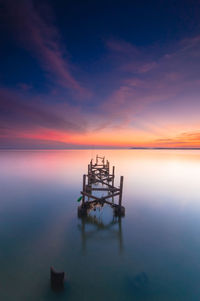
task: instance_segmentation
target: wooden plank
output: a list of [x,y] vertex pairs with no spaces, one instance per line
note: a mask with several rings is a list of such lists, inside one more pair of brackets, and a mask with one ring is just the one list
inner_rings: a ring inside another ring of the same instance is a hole
[[88,197],[92,198],[99,201],[103,201],[109,198],[117,196],[121,193],[120,192],[114,193],[110,195],[103,197],[97,197],[93,195],[83,191],[81,191],[81,194]]
[[120,191],[120,189],[114,187],[112,188],[91,188],[92,191],[110,191],[108,192],[116,191]]
[[92,198],[96,200],[99,200],[99,198],[92,195],[86,192],[82,191],[81,190],[81,194],[84,196],[88,196],[86,197]]

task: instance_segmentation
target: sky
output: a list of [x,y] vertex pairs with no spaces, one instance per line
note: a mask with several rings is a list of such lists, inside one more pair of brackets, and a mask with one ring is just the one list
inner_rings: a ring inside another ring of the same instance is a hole
[[138,0],[133,1],[64,0],[0,0],[0,33],[1,37],[0,52],[0,148],[35,148],[61,149],[70,148],[112,148],[147,147],[187,147],[200,148],[200,2],[193,0],[154,0],[150,1]]

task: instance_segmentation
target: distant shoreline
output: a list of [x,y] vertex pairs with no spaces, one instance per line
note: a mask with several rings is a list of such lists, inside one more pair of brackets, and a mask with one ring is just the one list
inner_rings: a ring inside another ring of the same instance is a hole
[[200,150],[200,146],[199,148],[192,148],[176,147],[175,148],[169,147],[133,147],[129,149],[138,150],[140,149],[141,150]]
[[122,150],[200,150],[200,147],[196,148],[190,148],[178,147],[174,148],[170,147],[138,147],[116,148],[103,148],[97,147],[95,148],[0,148],[0,151],[58,151],[73,150],[77,150],[75,151],[82,150]]

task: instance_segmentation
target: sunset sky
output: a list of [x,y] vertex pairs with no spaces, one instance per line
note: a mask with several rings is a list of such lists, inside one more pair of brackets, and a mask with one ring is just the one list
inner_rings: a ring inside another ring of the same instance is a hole
[[122,1],[44,0],[0,0],[0,32],[1,36],[0,55],[0,148],[83,148],[98,147],[102,148],[135,147],[200,147],[200,2],[193,0]]

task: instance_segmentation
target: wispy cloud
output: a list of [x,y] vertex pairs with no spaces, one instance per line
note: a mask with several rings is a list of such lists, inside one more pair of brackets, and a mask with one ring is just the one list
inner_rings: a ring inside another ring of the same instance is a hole
[[177,135],[172,136],[167,138],[160,138],[155,140],[154,143],[155,144],[158,146],[162,146],[175,147],[179,146],[184,147],[200,147],[200,130],[198,131],[193,131],[183,132]]
[[27,131],[31,132],[40,129],[48,129],[64,131],[67,133],[74,132],[78,132],[80,133],[86,131],[86,122],[84,118],[81,114],[79,108],[75,108],[67,104],[51,104],[50,97],[49,95],[46,100],[44,95],[34,97],[29,94],[22,94],[17,91],[11,91],[6,89],[0,88],[0,135],[4,136],[12,132]]
[[[106,45],[108,46],[113,55],[109,54],[109,59],[116,60],[115,69],[111,71],[118,77],[119,84],[110,93],[101,105],[102,110],[109,115],[111,120],[122,122],[127,119],[132,120],[139,114],[141,119],[147,114],[152,113],[152,118],[155,119],[161,115],[165,116],[165,111],[164,107],[168,105],[178,112],[178,107],[183,106],[186,110],[186,107],[196,106],[196,97],[200,92],[200,37],[196,37],[189,39],[185,39],[176,43],[171,51],[167,48],[164,54],[160,55],[158,50],[152,47],[145,49],[138,49],[129,43],[116,41],[108,41]],[[163,103],[163,107],[155,111],[155,105]],[[155,61],[155,51],[157,51],[157,58]]]
[[65,88],[69,89],[74,95],[80,98],[89,97],[91,93],[81,85],[81,84],[75,77],[72,72],[72,67],[69,60],[69,56],[66,51],[65,47],[62,45],[60,36],[57,29],[53,24],[50,17],[50,9],[46,4],[45,7],[46,15],[42,16],[41,12],[37,9],[34,1],[30,0],[21,0],[17,1],[7,0],[0,0],[6,8],[7,13],[14,30],[23,45],[37,57],[45,71],[50,76],[51,80]]

